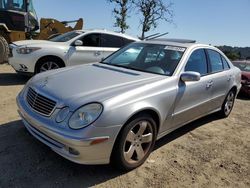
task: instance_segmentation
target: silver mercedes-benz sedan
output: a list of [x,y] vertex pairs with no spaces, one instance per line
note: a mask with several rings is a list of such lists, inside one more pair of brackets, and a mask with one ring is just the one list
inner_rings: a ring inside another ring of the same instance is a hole
[[241,71],[235,67],[221,51],[214,47],[207,45],[192,43],[188,41],[170,41],[162,39],[153,41],[135,42],[119,50],[101,62],[50,71],[36,75],[28,82],[17,98],[19,112],[26,128],[33,136],[48,146],[60,155],[74,162],[82,164],[105,164],[110,162],[123,169],[130,170],[139,166],[145,161],[154,147],[155,141],[176,129],[203,116],[216,112],[223,117],[228,117],[233,107],[235,98],[241,86]]

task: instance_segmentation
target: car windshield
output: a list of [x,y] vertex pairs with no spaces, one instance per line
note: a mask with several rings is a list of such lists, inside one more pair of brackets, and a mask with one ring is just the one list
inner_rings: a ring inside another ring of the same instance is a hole
[[69,32],[55,37],[51,39],[50,40],[50,41],[55,42],[66,42],[80,35],[81,34],[83,34],[83,32],[77,31],[72,31],[74,32]]
[[179,63],[186,48],[176,46],[166,45],[155,44],[141,43],[133,43],[129,45],[116,52],[101,62],[102,63],[120,67],[146,72],[164,75],[171,76]]
[[250,72],[250,63],[243,62],[241,63],[242,62],[238,63],[240,62],[236,62],[232,64],[234,64],[234,66],[238,67],[241,71]]

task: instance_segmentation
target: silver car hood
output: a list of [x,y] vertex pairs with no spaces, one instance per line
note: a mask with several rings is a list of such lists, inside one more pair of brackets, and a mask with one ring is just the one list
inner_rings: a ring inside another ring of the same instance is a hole
[[102,102],[106,100],[119,95],[123,93],[139,87],[152,82],[166,78],[165,76],[136,71],[112,66],[98,63],[93,64],[88,64],[60,69],[61,70],[50,71],[36,75],[33,79],[29,84],[40,93],[45,95],[57,101],[59,107],[64,107],[62,106],[69,105],[73,108],[77,108],[80,106],[90,102]]

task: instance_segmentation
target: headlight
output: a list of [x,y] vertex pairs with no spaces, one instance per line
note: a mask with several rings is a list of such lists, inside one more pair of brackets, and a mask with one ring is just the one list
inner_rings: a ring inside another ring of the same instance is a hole
[[65,107],[61,109],[58,113],[56,117],[56,122],[59,123],[63,122],[65,120],[69,113],[69,107]]
[[17,48],[16,51],[17,53],[22,54],[29,54],[42,48],[36,47],[19,47],[21,48]]
[[80,129],[85,127],[89,125],[98,119],[98,118],[101,114],[103,110],[103,106],[101,104],[97,103],[90,103],[92,104],[88,104],[84,106],[83,106],[74,112],[72,116],[70,118],[69,123],[69,127],[73,129]]

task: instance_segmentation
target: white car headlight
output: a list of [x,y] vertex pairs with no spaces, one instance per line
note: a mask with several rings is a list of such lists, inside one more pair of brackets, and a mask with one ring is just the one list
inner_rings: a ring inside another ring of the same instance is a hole
[[97,103],[91,103],[84,106],[83,106],[74,112],[72,116],[70,118],[69,123],[69,127],[73,129],[80,129],[85,127],[89,125],[98,119],[98,118],[101,114],[103,110],[103,106],[101,104]]
[[17,53],[22,54],[29,54],[42,48],[36,47],[19,47],[21,48],[17,48],[16,51]]

